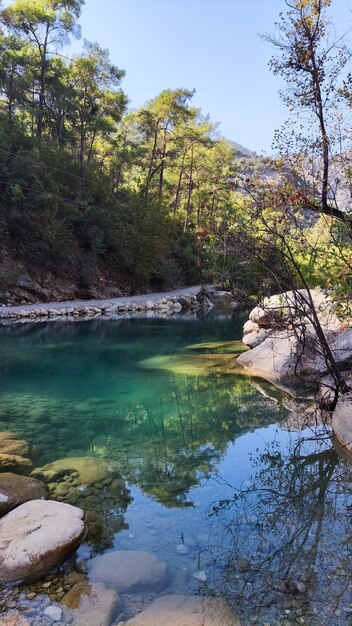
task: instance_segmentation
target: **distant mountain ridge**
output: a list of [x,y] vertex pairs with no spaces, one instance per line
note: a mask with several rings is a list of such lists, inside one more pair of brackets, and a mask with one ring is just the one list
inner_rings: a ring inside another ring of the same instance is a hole
[[237,151],[237,157],[242,157],[240,156],[247,157],[252,157],[252,158],[256,156],[255,152],[251,150],[239,143],[231,140],[228,140],[230,145]]

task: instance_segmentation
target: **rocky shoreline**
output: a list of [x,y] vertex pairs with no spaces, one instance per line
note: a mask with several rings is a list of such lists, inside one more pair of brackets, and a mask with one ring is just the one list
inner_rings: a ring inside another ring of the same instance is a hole
[[[206,623],[210,626],[238,626],[237,619],[224,602],[218,599],[178,595],[172,592],[173,571],[157,553],[132,549],[110,551],[114,534],[124,527],[124,514],[131,500],[130,493],[114,464],[109,464],[89,450],[86,456],[73,456],[57,447],[57,458],[47,463],[39,448],[27,441],[27,436],[8,431],[4,420],[0,440],[0,564],[0,622],[2,626],[114,626],[141,624],[175,624],[190,622],[196,626]],[[233,295],[214,287],[201,288],[197,287],[176,292],[109,301],[28,305],[17,307],[1,307],[1,324],[8,324],[52,320],[81,320],[96,317],[109,319],[130,313],[162,317],[185,311],[196,312],[202,309],[234,307]],[[194,580],[204,584],[203,571],[194,573]]]
[[185,311],[196,311],[202,308],[209,309],[215,307],[234,309],[237,305],[231,292],[224,291],[218,286],[196,286],[168,292],[108,299],[73,301],[50,303],[26,304],[15,306],[8,306],[4,305],[0,307],[0,323],[37,320],[41,321],[72,318],[78,319],[87,317],[92,318],[102,317],[106,319],[119,315],[130,313],[152,314],[166,316]]
[[[252,376],[262,378],[283,391],[294,401],[307,400],[311,411],[323,413],[323,419],[331,420],[333,436],[340,454],[352,463],[352,391],[337,396],[337,382],[331,372],[316,334],[312,321],[308,293],[302,290],[298,292],[286,292],[265,299],[261,306],[257,306],[251,311],[243,329],[243,342],[252,349],[241,354],[237,360]],[[350,319],[341,320],[336,316],[331,302],[319,289],[312,290],[311,295],[315,309],[337,367],[347,386],[352,388],[352,323]]]
[[[117,512],[125,510],[130,500],[129,491],[115,469],[101,458],[92,456],[62,458],[33,470],[36,449],[12,432],[2,431],[0,436],[0,582],[6,584],[1,592],[0,611],[1,626],[121,626],[138,624],[165,625],[190,623],[194,626],[239,626],[237,619],[224,601],[217,598],[206,598],[166,593],[173,575],[167,564],[156,553],[134,549],[106,551],[110,544],[105,545],[99,543],[102,527],[107,524],[106,511],[112,511],[116,522],[112,532],[117,531]],[[93,558],[87,559],[77,554],[76,550],[82,542],[95,546]]]

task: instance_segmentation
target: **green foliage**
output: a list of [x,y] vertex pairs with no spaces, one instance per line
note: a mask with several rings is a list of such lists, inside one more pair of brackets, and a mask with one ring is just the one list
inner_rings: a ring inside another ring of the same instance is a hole
[[[291,205],[289,198],[295,191],[291,176],[274,160],[249,158],[237,159],[234,147],[219,136],[217,127],[192,104],[193,91],[185,88],[167,89],[136,111],[126,113],[127,97],[121,88],[124,71],[111,63],[108,52],[95,43],[85,42],[83,52],[71,59],[56,51],[79,33],[78,19],[84,0],[16,0],[1,12],[0,58],[0,228],[24,262],[28,260],[61,272],[64,267],[79,268],[89,259],[90,274],[102,261],[109,268],[118,266],[130,279],[135,289],[148,286],[166,287],[184,282],[216,281],[250,295],[275,291],[288,286],[292,277],[301,286],[303,275],[311,286],[322,284],[335,292],[338,302],[351,296],[350,276],[351,258],[345,233],[320,220],[308,218],[302,197]],[[313,59],[305,59],[304,23],[312,35],[311,22],[317,19],[314,1],[293,3],[289,22],[301,16],[296,36],[299,47],[284,50],[282,58],[272,62],[274,71],[295,77],[297,86],[307,86],[302,75],[308,75]],[[320,51],[326,30],[322,23],[314,51]],[[309,91],[300,107],[311,107]],[[270,175],[276,180],[275,184],[259,183]],[[296,66],[298,62],[304,65],[301,77]],[[348,80],[342,95],[347,98]],[[287,272],[279,276],[283,264]]]
[[68,43],[71,36],[79,36],[78,18],[84,2],[80,0],[15,0],[0,16],[4,29],[0,38],[0,140],[0,178],[3,192],[0,207],[4,228],[22,257],[43,265],[65,258],[73,260],[82,253],[116,262],[131,275],[135,288],[149,283],[166,286],[184,281],[198,281],[205,258],[199,232],[218,228],[231,204],[230,178],[233,174],[233,148],[216,136],[216,129],[191,103],[194,91],[186,89],[166,90],[136,112],[124,114],[128,99],[119,86],[125,72],[111,63],[108,52],[95,43],[86,42],[82,53],[70,60],[57,53],[57,48]]

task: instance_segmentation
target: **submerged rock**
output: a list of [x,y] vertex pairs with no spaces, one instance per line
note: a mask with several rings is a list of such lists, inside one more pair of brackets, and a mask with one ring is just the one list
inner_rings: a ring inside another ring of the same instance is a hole
[[27,458],[31,458],[32,454],[32,448],[30,444],[26,441],[18,437],[15,433],[5,431],[0,433],[0,453],[10,455],[15,455]]
[[106,462],[99,458],[91,456],[84,456],[80,457],[72,457],[59,459],[40,468],[36,468],[31,475],[47,482],[57,481],[65,475],[76,471],[78,482],[82,485],[86,486],[105,479],[110,475],[110,471]]
[[33,464],[31,460],[17,455],[7,454],[0,453],[0,472],[4,472],[11,471],[26,475],[30,473],[33,468]]
[[31,626],[30,621],[27,620],[20,612],[16,610],[17,611],[10,611],[6,614],[5,615],[1,615],[1,626]]
[[126,622],[126,626],[239,626],[240,624],[224,601],[214,598],[205,598],[180,595],[166,595],[155,600],[149,607],[133,618]]
[[124,592],[131,593],[145,591],[162,591],[166,586],[168,581],[166,564],[155,555],[145,551],[115,551],[96,557],[91,561],[90,570],[90,579],[94,581],[105,582],[115,585],[120,590]]
[[244,370],[237,365],[237,360],[236,355],[227,353],[223,354],[216,353],[212,354],[196,354],[158,355],[140,362],[139,366],[145,369],[165,370],[177,375],[196,376],[205,376],[221,373],[225,374],[229,373],[233,373],[245,375]]
[[62,563],[72,551],[78,547],[86,532],[83,511],[70,505],[52,501],[34,500],[21,505],[0,520],[0,580],[4,582],[17,581],[32,581],[37,580],[46,575],[49,571]]
[[49,605],[44,611],[44,615],[50,619],[54,622],[58,622],[61,621],[62,615],[62,609],[59,607],[55,605]]
[[0,473],[0,516],[2,516],[21,504],[31,500],[44,499],[48,498],[48,490],[45,484],[33,478],[25,476],[19,476],[15,474],[7,472]]
[[72,621],[77,626],[110,626],[112,620],[119,607],[119,596],[116,590],[102,583],[97,582],[91,583],[87,581],[82,581],[74,585],[66,595],[62,598],[61,602],[64,607],[64,617],[65,621]]
[[0,472],[7,471],[13,471],[22,474],[27,474],[34,468],[31,460],[32,448],[28,442],[19,438],[17,434],[5,431],[0,433]]

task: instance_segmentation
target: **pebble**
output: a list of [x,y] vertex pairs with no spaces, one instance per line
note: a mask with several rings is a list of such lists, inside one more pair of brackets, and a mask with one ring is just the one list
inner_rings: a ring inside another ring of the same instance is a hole
[[44,615],[48,617],[55,622],[57,622],[61,621],[62,615],[62,610],[61,608],[54,605],[49,605],[44,611]]
[[6,607],[10,609],[15,608],[17,605],[16,601],[12,600],[6,602]]
[[186,545],[181,543],[182,544],[177,545],[176,548],[176,552],[181,555],[186,555],[190,554],[191,551],[189,546]]
[[193,577],[197,580],[201,582],[206,582],[207,580],[207,576],[204,570],[199,570],[195,573],[194,573]]

